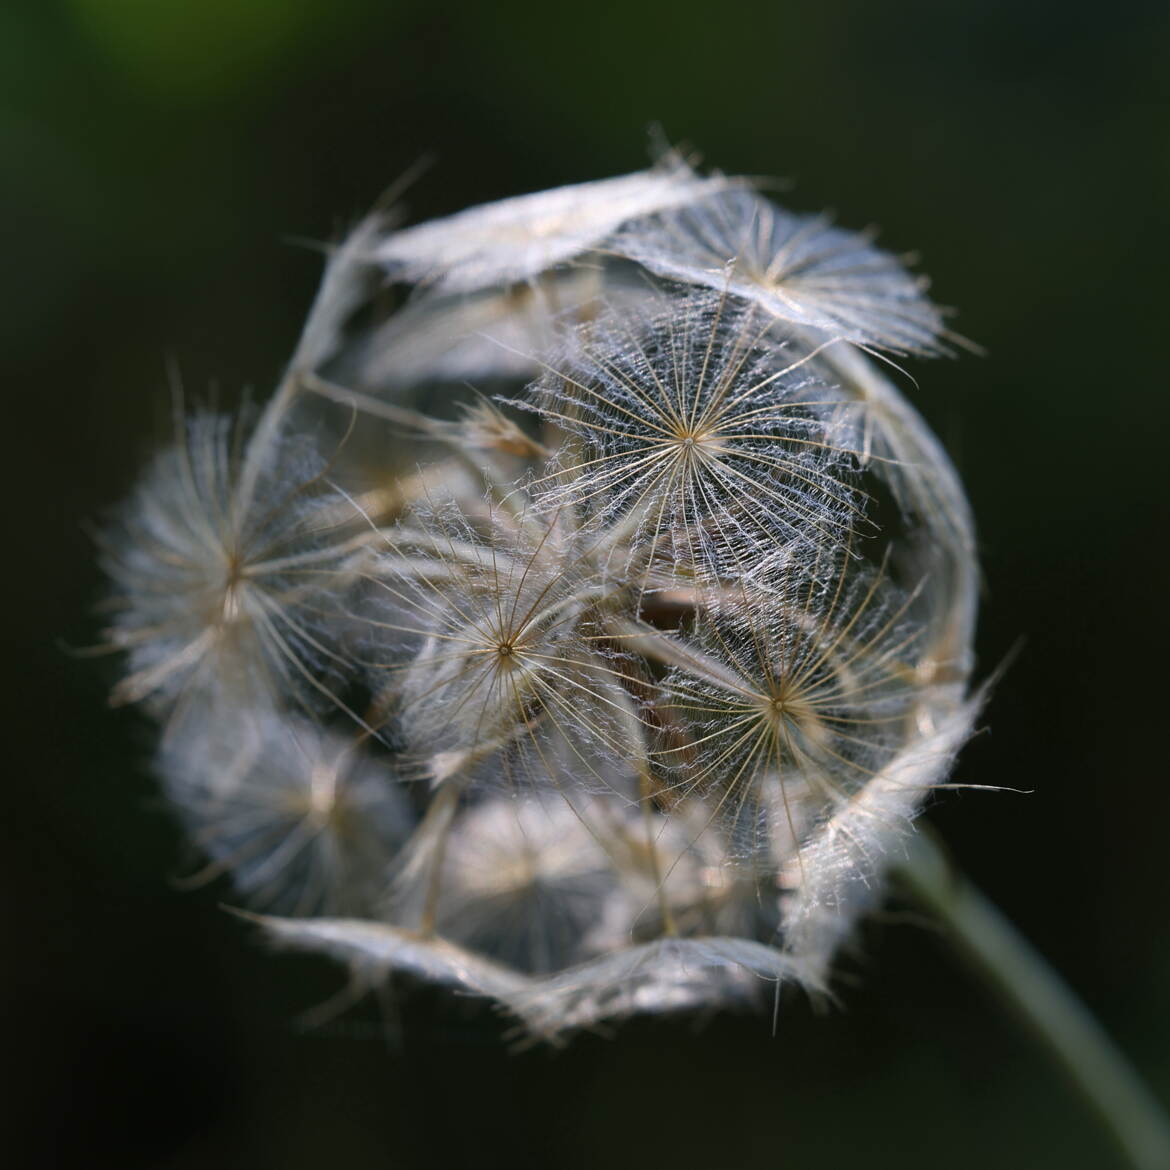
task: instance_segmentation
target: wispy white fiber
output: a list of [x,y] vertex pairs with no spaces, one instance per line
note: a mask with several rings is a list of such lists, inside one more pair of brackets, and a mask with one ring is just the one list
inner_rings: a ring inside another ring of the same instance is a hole
[[429,289],[448,293],[465,292],[524,281],[596,247],[625,222],[690,201],[726,187],[725,178],[701,178],[677,160],[654,169],[605,180],[576,184],[477,206],[442,219],[410,227],[388,236],[371,254],[396,279],[425,284]]
[[912,823],[932,790],[945,781],[958,752],[970,734],[979,704],[971,701],[949,711],[892,759],[814,833],[803,849],[797,891],[784,908],[784,933],[787,953],[810,970],[825,973],[840,942],[849,934],[859,917],[882,897],[884,871],[904,850],[904,837],[915,831]]
[[326,461],[303,436],[284,435],[261,459],[244,491],[243,472],[250,450],[246,429],[226,416],[196,414],[187,421],[176,443],[158,455],[103,540],[103,561],[114,586],[109,604],[115,615],[106,633],[111,644],[127,651],[128,672],[112,695],[115,702],[147,702],[162,712],[209,703],[235,708],[271,705],[290,695],[309,705],[332,693],[325,678],[335,657],[322,630],[322,619],[344,590],[349,566],[368,537],[354,522],[354,511],[330,485]]
[[572,1031],[592,1028],[633,1015],[656,1014],[736,1004],[755,1004],[776,993],[778,983],[789,982],[814,990],[818,986],[798,961],[766,945],[743,938],[707,937],[692,939],[667,938],[626,949],[514,990],[502,999],[536,1036],[553,1041]]
[[355,737],[327,732],[305,718],[266,712],[216,720],[214,740],[207,742],[207,728],[192,721],[165,741],[158,762],[158,772],[194,843],[210,862],[195,879],[229,873],[237,893],[250,905],[280,913],[303,915],[373,912],[383,892],[387,869],[413,829],[414,818],[399,777],[382,761],[373,758]]
[[353,386],[367,389],[396,391],[433,382],[456,382],[466,379],[529,379],[541,372],[537,355],[553,344],[556,318],[565,312],[583,312],[600,296],[603,285],[598,269],[582,268],[545,276],[535,285],[521,284],[502,291],[492,287],[473,294],[435,295],[413,299],[356,343],[345,356],[337,376]]
[[632,225],[613,242],[612,249],[662,276],[728,291],[760,305],[774,316],[822,335],[897,352],[940,353],[944,319],[925,294],[925,281],[908,273],[899,258],[874,246],[869,235],[835,228],[826,216],[793,215],[749,190],[738,187],[657,215],[648,222]]
[[821,377],[808,352],[757,309],[714,293],[663,291],[643,305],[610,310],[579,330],[536,385],[536,410],[576,439],[564,466],[544,478],[546,506],[574,505],[630,532],[632,549],[653,560],[663,555],[691,571],[716,578],[740,576],[779,542],[800,539],[816,544],[837,539],[865,515],[854,495],[854,450],[838,441],[839,416],[852,408],[843,395]]
[[618,880],[612,863],[597,837],[600,830],[583,819],[589,813],[574,809],[564,800],[541,799],[521,802],[506,798],[492,798],[469,810],[453,833],[438,917],[439,930],[446,936],[525,971],[544,972],[559,970],[584,954],[589,936]]
[[248,914],[250,919],[265,929],[275,944],[292,949],[324,952],[348,965],[360,981],[373,984],[394,972],[402,972],[435,984],[490,997],[503,1002],[528,986],[527,978],[442,939],[425,937],[380,923],[361,919],[311,918],[285,918]]

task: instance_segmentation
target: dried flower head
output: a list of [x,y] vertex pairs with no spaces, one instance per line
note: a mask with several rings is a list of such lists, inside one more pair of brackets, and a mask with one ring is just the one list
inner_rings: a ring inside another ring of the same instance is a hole
[[[129,653],[129,674],[115,691],[171,724],[159,771],[213,873],[229,871],[243,900],[284,915],[260,919],[275,941],[340,956],[366,985],[397,971],[492,998],[534,1034],[550,1038],[617,1016],[749,1000],[786,982],[825,987],[837,946],[880,892],[882,871],[968,733],[975,708],[968,696],[976,578],[971,522],[962,489],[938,442],[864,349],[937,352],[944,330],[919,281],[863,237],[781,211],[736,181],[701,177],[675,158],[645,173],[522,197],[388,234],[385,217],[369,217],[330,258],[326,280],[283,384],[251,431],[198,414],[178,444],[156,460],[106,543],[117,608],[110,639]],[[389,316],[349,329],[364,294],[388,275],[411,293]],[[470,397],[456,385],[468,376],[491,386]]]

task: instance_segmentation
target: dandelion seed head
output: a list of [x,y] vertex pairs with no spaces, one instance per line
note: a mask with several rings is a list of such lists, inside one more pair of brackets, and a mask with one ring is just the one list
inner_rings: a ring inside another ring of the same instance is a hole
[[[871,351],[938,353],[947,334],[920,281],[867,237],[787,212],[722,176],[703,177],[674,155],[647,172],[507,200],[388,234],[384,217],[370,217],[331,254],[322,288],[285,379],[252,428],[200,413],[151,467],[104,543],[115,608],[108,639],[128,656],[117,699],[137,702],[163,726],[157,772],[205,862],[193,879],[230,875],[239,901],[275,916],[255,919],[279,945],[322,950],[347,963],[363,988],[401,973],[488,998],[545,1041],[633,1014],[712,1010],[773,1000],[780,983],[825,988],[836,951],[882,890],[884,872],[969,732],[978,702],[967,695],[978,576],[969,507],[948,456]],[[385,306],[364,306],[374,270],[394,284]]]

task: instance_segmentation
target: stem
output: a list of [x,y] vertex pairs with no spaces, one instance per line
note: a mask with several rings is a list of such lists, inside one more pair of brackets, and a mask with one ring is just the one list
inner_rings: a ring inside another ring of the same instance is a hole
[[1170,1170],[1170,1124],[1161,1106],[1101,1026],[1071,990],[996,907],[954,867],[929,831],[918,831],[910,841],[907,856],[895,870],[918,899],[944,922],[957,946],[1020,1017],[1055,1058],[1113,1136],[1134,1170]]
[[246,515],[251,505],[253,496],[270,447],[277,437],[285,415],[300,390],[300,374],[294,369],[290,369],[286,373],[275,393],[265,407],[248,442],[236,492],[236,507],[240,515]]
[[488,453],[482,459],[476,456],[477,447],[470,443],[459,424],[435,419],[415,410],[384,401],[373,395],[335,384],[312,372],[306,372],[300,380],[306,389],[330,401],[380,419],[413,435],[444,444],[475,476],[483,480],[494,501],[507,510],[513,519],[526,522],[528,518],[527,497],[499,474]]
[[652,792],[649,770],[645,767],[639,767],[639,791],[646,837],[647,855],[654,884],[662,922],[662,931],[665,936],[676,936],[678,932],[666,893],[665,882],[660,861],[651,805]]
[[328,400],[384,420],[397,427],[436,439],[441,439],[444,433],[442,423],[418,411],[381,400],[375,396],[335,384],[310,371],[304,375],[302,380],[305,388]]
[[432,855],[428,860],[428,871],[425,896],[418,931],[422,937],[429,938],[435,934],[442,883],[444,863],[460,795],[466,782],[466,776],[461,781],[449,780],[444,784],[428,810],[420,829],[425,827],[427,819],[434,815],[438,821]]

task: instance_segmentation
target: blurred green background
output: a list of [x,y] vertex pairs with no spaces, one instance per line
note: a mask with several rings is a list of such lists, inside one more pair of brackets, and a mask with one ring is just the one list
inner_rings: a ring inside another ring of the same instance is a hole
[[33,0],[0,8],[0,207],[8,294],[0,320],[9,416],[9,743],[15,747],[3,846],[9,1064],[19,1083],[4,1103],[21,1167],[427,1167],[458,1165],[745,1167],[1113,1167],[1113,1152],[1052,1069],[931,933],[894,911],[870,924],[842,969],[839,1007],[821,1015],[796,999],[784,1006],[775,1038],[763,1018],[638,1023],[560,1052],[507,1053],[497,1025],[472,1006],[416,994],[389,1039],[372,1004],[307,1035],[294,1020],[338,987],[339,973],[312,958],[268,958],[216,904],[224,890],[175,891],[180,845],[147,773],[151,736],[134,715],[105,709],[113,665],[70,655],[96,638],[98,578],[85,528],[119,498],[166,427],[165,363],[174,360],[190,390],[267,393],[294,341],[318,274],[318,257],[294,240],[330,238],[424,154],[435,159],[408,199],[420,219],[481,200],[642,167],[652,122],[724,170],[790,179],[784,202],[803,211],[832,207],[847,227],[878,223],[888,248],[918,251],[939,300],[962,307],[954,326],[987,347],[987,357],[913,365],[909,392],[948,444],[967,481],[980,526],[987,584],[978,651],[985,676],[1023,639],[955,778],[1030,789],[1031,795],[947,794],[930,812],[965,866],[1079,990],[1163,1096],[1170,1099],[1170,936],[1167,929],[1166,592],[1168,402],[1165,354],[1170,214],[1170,11],[1165,4],[823,0],[570,6],[314,0]]

